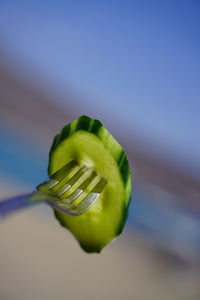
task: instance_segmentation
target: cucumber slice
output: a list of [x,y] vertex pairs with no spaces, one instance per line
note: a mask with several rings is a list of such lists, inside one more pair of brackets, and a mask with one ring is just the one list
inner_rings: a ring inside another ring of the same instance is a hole
[[55,136],[49,155],[49,166],[48,170],[50,175],[56,171],[71,160],[75,160],[93,169],[108,181],[100,197],[92,207],[85,213],[79,216],[72,216],[59,212],[55,211],[55,215],[61,225],[71,231],[78,241],[83,249],[87,252],[100,252],[110,241],[121,233],[128,215],[128,207],[130,202],[131,190],[131,176],[128,161],[124,151],[120,145],[106,129],[100,121],[92,119],[87,116],[81,116],[80,118],[65,126],[57,136]]

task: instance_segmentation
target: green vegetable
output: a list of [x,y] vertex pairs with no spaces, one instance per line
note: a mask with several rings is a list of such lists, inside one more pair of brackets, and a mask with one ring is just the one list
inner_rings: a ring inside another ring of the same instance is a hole
[[107,130],[100,121],[92,119],[86,116],[82,116],[64,127],[59,134],[55,136],[49,155],[49,176],[71,160],[75,160],[93,169],[106,179],[108,182],[100,197],[92,207],[85,213],[79,216],[72,216],[56,211],[55,215],[61,225],[71,231],[78,241],[83,249],[87,252],[100,252],[110,241],[121,233],[128,215],[128,209],[131,193],[131,176],[128,161],[124,151],[119,144]]

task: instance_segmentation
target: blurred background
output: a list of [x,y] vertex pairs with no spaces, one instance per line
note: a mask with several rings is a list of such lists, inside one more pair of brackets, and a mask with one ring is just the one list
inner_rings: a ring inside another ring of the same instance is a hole
[[108,129],[123,146],[129,158],[133,177],[133,193],[129,219],[122,235],[99,254],[85,255],[69,232],[59,226],[49,207],[42,205],[24,210],[1,222],[0,227],[1,248],[0,253],[0,300],[7,300],[116,299],[200,300],[200,134],[200,4],[199,0],[137,1],[80,1],[24,1],[0,0],[0,199],[29,191],[46,177],[49,151],[54,135],[67,123],[84,114],[101,120]]

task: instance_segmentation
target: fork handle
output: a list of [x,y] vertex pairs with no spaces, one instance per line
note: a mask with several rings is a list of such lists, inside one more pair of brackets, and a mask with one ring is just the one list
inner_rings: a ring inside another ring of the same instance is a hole
[[33,201],[33,193],[30,193],[22,195],[15,197],[14,197],[1,201],[0,202],[0,218],[6,217],[7,216],[15,211],[19,210],[26,207],[35,204],[33,203],[38,203],[38,201]]

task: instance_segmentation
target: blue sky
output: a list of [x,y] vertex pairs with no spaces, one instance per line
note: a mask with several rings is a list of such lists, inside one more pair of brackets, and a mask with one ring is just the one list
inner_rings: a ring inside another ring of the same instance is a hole
[[[0,1],[0,37],[6,49],[28,69],[37,74],[39,78],[44,78],[62,92],[67,91],[69,87],[82,95],[80,104],[83,109],[83,113],[91,114],[104,120],[110,119],[122,132],[132,138],[132,132],[138,131],[154,152],[164,151],[174,163],[187,166],[193,172],[199,172],[200,166],[200,140],[199,135],[200,117],[200,2],[195,0],[181,1],[81,1],[16,1]],[[68,106],[65,101],[59,105]]]

